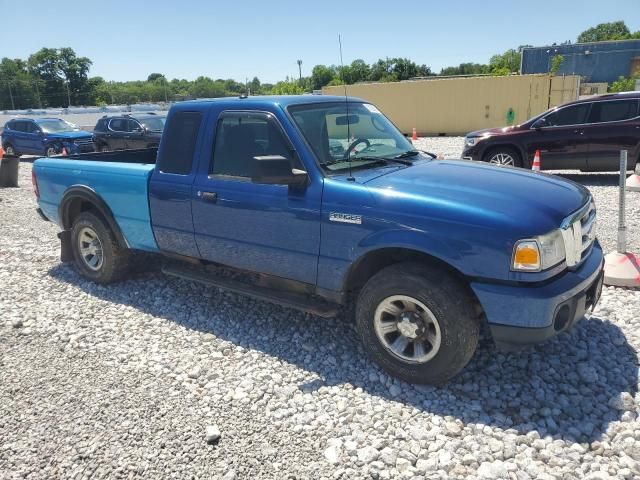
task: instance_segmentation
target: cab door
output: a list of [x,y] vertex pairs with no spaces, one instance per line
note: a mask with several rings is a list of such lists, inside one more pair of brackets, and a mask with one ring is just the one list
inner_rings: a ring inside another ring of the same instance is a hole
[[584,133],[584,126],[591,107],[591,103],[580,103],[559,108],[544,116],[542,122],[538,121],[532,126],[533,131],[531,136],[532,140],[529,149],[530,153],[540,150],[542,168],[546,170],[553,169],[586,169],[589,151],[589,142]]
[[302,169],[302,164],[288,137],[273,114],[267,112],[227,111],[220,114],[216,127],[213,154],[206,171],[200,171],[195,180],[192,197],[194,227],[197,245],[202,258],[233,267],[263,273],[315,285],[320,242],[320,213],[322,184],[310,182],[305,187],[291,187],[286,185],[253,183],[250,179],[253,157],[275,155],[287,158],[292,168]]

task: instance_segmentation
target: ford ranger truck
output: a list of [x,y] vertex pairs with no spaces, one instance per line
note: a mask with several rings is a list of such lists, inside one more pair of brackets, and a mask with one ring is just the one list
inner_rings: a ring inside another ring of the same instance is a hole
[[437,160],[415,148],[374,105],[356,98],[324,96],[275,96],[182,102],[171,107],[159,148],[38,159],[33,165],[33,181],[41,216],[60,225],[61,261],[71,261],[82,276],[102,284],[125,279],[132,261],[140,251],[164,255],[164,273],[201,282],[326,317],[335,316],[340,305],[354,306],[355,320],[366,352],[387,372],[409,382],[443,384],[468,364],[476,348],[481,325],[486,322],[497,345],[509,349],[542,342],[572,327],[596,305],[602,288],[603,253],[595,237],[596,209],[590,193],[581,185],[549,175],[467,161]]

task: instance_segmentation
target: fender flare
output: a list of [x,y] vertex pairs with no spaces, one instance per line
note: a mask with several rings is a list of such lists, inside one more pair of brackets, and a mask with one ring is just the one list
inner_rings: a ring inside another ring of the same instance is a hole
[[460,255],[449,245],[435,237],[399,229],[394,229],[375,233],[362,239],[358,245],[357,255],[341,279],[341,288],[345,291],[351,275],[359,265],[368,255],[377,251],[390,248],[411,251],[427,256],[446,266],[464,278],[468,275],[459,268],[458,262]]
[[59,204],[58,211],[60,222],[64,230],[70,230],[72,226],[70,208],[74,201],[78,199],[82,201],[90,203],[101,215],[105,220],[113,233],[120,247],[125,248],[129,248],[128,244],[108,204],[92,189],[83,185],[73,185],[66,190]]

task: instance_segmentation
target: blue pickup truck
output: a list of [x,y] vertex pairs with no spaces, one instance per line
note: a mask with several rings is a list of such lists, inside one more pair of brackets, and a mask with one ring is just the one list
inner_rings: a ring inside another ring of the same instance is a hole
[[466,161],[435,160],[431,155],[417,150],[374,105],[356,98],[318,96],[230,98],[178,103],[171,108],[159,148],[38,159],[33,166],[33,179],[41,216],[60,225],[61,261],[72,261],[82,276],[102,284],[124,279],[137,251],[162,253],[165,273],[213,285],[323,316],[335,315],[340,305],[355,306],[355,320],[366,351],[383,369],[409,382],[443,384],[467,364],[476,349],[481,325],[486,322],[497,345],[509,349],[544,341],[570,328],[598,302],[602,286],[603,255],[595,235],[596,208],[588,190],[572,182],[548,175]]

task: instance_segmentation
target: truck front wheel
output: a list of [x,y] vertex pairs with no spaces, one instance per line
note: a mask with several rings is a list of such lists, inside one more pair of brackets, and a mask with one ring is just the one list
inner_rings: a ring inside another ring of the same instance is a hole
[[127,250],[120,247],[110,229],[101,218],[90,212],[81,212],[73,223],[71,238],[71,243],[76,270],[83,276],[97,283],[105,284],[121,280],[129,270],[129,255]]
[[479,326],[470,296],[465,287],[446,271],[408,263],[401,263],[385,268],[372,277],[361,290],[356,307],[357,327],[369,356],[390,374],[411,383],[440,385],[452,378],[469,362],[476,348],[479,335]]

